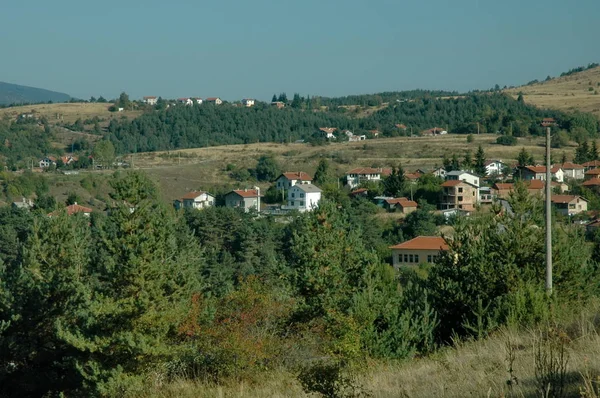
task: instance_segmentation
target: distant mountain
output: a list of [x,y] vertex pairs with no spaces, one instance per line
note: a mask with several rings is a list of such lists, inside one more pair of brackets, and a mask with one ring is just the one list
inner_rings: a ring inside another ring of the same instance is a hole
[[39,103],[51,101],[54,102],[67,102],[72,98],[66,94],[43,89],[7,83],[0,82],[0,105],[5,105],[29,103]]

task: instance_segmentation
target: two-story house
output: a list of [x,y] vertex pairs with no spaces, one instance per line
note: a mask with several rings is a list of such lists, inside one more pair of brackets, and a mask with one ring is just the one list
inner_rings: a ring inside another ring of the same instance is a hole
[[553,195],[551,198],[551,202],[553,207],[557,212],[561,214],[570,216],[584,212],[586,212],[588,207],[588,200],[582,197],[574,195]]
[[293,186],[299,183],[302,184],[312,183],[312,177],[305,172],[299,171],[301,172],[285,172],[280,175],[275,181],[275,186],[280,190],[289,189]]
[[440,210],[455,209],[470,211],[474,210],[479,198],[478,195],[478,187],[466,181],[456,180],[447,180],[441,185],[442,189],[440,203]]
[[195,103],[194,102],[191,98],[180,98],[176,101],[179,103],[187,106],[191,106]]
[[176,209],[184,208],[195,209],[201,209],[213,206],[215,205],[215,197],[207,192],[197,191],[193,191],[184,195],[181,199],[175,200],[174,205]]
[[39,167],[42,168],[47,168],[56,164],[57,159],[55,157],[51,156],[46,156],[48,157],[45,157],[39,161]]
[[242,105],[246,107],[251,107],[255,105],[255,101],[254,99],[246,98],[244,99],[242,99]]
[[585,166],[570,162],[566,162],[559,166],[563,170],[564,178],[580,180],[584,179]]
[[212,103],[216,105],[219,105],[223,103],[223,102],[220,98],[216,97],[209,97],[208,99],[207,97],[205,101],[208,103]]
[[508,166],[500,160],[491,160],[485,162],[486,176],[500,176],[504,174],[504,169]]
[[233,190],[225,195],[225,206],[233,208],[243,208],[247,213],[251,209],[255,209],[256,211],[260,211],[260,197],[261,199],[260,188],[256,187],[253,189]]
[[480,185],[480,177],[470,172],[462,170],[457,170],[455,171],[447,172],[445,178],[448,181],[465,181],[474,186],[479,187]]
[[321,189],[310,183],[306,183],[300,184],[300,183],[291,187],[288,191],[288,197],[287,210],[296,210],[302,212],[310,211],[317,207],[321,199]]
[[153,106],[157,104],[158,98],[155,96],[144,96],[142,102],[146,104],[151,105]]
[[[545,181],[546,177],[546,166],[520,166],[518,172],[523,180],[540,180]],[[550,171],[551,171],[552,180],[553,179],[559,182],[564,182],[564,173],[562,169],[558,166],[553,166]]]
[[323,127],[319,128],[320,132],[324,134],[326,139],[334,139],[336,138],[334,134],[335,131],[337,131],[337,128],[329,127]]
[[397,245],[391,246],[392,254],[393,268],[398,269],[402,266],[415,266],[424,263],[434,263],[441,252],[449,250],[449,247],[447,243],[442,237],[430,236],[419,236],[415,238]]
[[352,189],[359,185],[363,182],[368,181],[379,181],[383,178],[389,176],[393,170],[390,168],[376,168],[364,167],[362,168],[356,168],[351,170],[346,173],[346,177],[347,185]]

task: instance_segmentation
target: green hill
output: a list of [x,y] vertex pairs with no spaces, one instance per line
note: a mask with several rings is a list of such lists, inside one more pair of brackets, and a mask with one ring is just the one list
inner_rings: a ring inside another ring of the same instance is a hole
[[32,104],[46,102],[50,101],[55,102],[67,102],[72,98],[66,94],[43,89],[25,86],[2,82],[0,82],[0,105],[23,104],[28,103]]

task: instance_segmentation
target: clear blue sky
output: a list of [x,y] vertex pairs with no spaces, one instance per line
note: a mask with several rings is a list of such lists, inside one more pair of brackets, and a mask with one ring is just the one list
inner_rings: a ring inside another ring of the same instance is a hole
[[112,0],[96,1],[70,0],[5,1],[0,8],[0,81],[51,89],[86,99],[92,96],[116,97],[123,90],[133,98],[154,94],[170,98],[186,96],[218,96],[230,100],[252,97],[268,101],[275,92],[331,96],[418,88],[464,90],[489,88],[496,84],[516,85],[557,74],[570,68],[600,60],[600,0],[273,0],[173,0]]

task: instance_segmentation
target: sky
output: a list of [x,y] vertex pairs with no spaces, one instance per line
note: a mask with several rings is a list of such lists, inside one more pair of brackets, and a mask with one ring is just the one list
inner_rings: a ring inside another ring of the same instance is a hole
[[0,7],[0,81],[60,91],[85,100],[94,95],[115,98],[124,90],[132,99],[154,94],[166,98],[191,97],[219,97],[232,101],[247,97],[269,101],[274,93],[333,96],[416,89],[441,89],[462,91],[524,84],[531,80],[554,76],[574,67],[600,61],[600,0],[256,0],[250,1],[228,0],[201,1],[195,0],[114,0],[92,1],[70,0],[5,1]]

